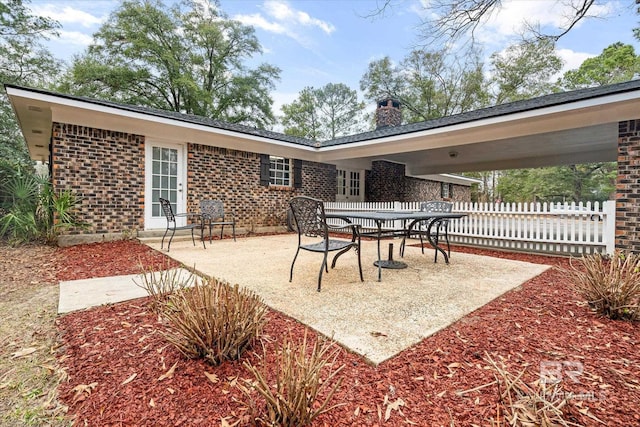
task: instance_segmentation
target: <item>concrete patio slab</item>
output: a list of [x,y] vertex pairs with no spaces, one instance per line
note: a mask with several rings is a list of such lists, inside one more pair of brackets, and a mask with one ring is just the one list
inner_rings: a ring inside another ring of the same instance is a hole
[[[377,267],[372,266],[377,257],[376,242],[363,240],[362,257],[364,282],[359,281],[356,254],[352,251],[342,256],[334,269],[324,274],[321,293],[316,291],[318,273],[322,258],[320,254],[301,251],[294,269],[293,283],[289,283],[289,270],[297,244],[297,236],[292,234],[281,235],[219,240],[207,245],[206,249],[193,245],[191,241],[177,241],[172,243],[169,256],[206,275],[248,288],[260,296],[268,306],[292,317],[340,343],[375,364],[382,362],[546,270],[550,266],[454,252],[448,265],[439,257],[438,263],[433,263],[433,249],[425,250],[424,256],[418,248],[408,246],[403,259],[409,267],[402,270],[382,270],[382,282],[377,281]],[[388,241],[383,241],[382,253],[386,255]],[[159,250],[159,242],[147,242],[152,247]]]

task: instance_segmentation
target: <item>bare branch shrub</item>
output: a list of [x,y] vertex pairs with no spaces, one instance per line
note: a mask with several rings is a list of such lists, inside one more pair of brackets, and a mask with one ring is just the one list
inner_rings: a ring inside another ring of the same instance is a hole
[[167,300],[168,296],[179,290],[193,286],[198,277],[190,272],[185,274],[183,270],[174,268],[169,270],[168,266],[168,262],[166,262],[166,267],[158,271],[154,271],[152,267],[146,268],[140,263],[141,274],[139,279],[134,279],[135,284],[146,291],[152,299],[152,308],[156,311],[163,308]]
[[195,282],[193,287],[181,290],[169,295],[165,315],[168,320],[169,332],[165,334],[168,340],[182,353],[189,358],[202,358],[215,366],[226,360],[238,360],[261,332],[266,320],[267,308],[256,294],[237,285],[233,286],[215,279],[211,279],[202,283]]
[[598,312],[612,319],[619,319],[636,320],[640,319],[640,255],[616,251],[610,258],[599,254],[594,254],[583,257],[581,265],[572,264],[570,273],[576,291],[586,299],[590,306]]
[[[298,347],[289,338],[285,337],[277,354],[275,366],[267,366],[266,355],[263,347],[262,366],[260,370],[247,361],[242,364],[256,377],[254,381],[245,380],[242,390],[249,400],[247,406],[253,413],[254,423],[269,426],[294,427],[310,425],[316,417],[341,405],[328,405],[343,381],[334,377],[345,367],[343,365],[334,370],[334,365],[340,349],[318,337],[309,349],[306,332],[303,341]],[[251,393],[252,389],[256,391],[265,402],[265,410],[262,414],[257,403]],[[328,389],[323,401],[319,401],[324,389]],[[328,369],[324,378],[322,372]],[[276,378],[272,379],[274,370]]]
[[568,401],[560,383],[555,381],[546,381],[550,379],[541,378],[531,384],[527,384],[522,380],[525,370],[516,375],[508,371],[503,363],[498,364],[487,354],[484,359],[495,371],[495,376],[500,392],[500,406],[496,418],[489,420],[494,427],[511,426],[578,426],[564,419],[564,409]]

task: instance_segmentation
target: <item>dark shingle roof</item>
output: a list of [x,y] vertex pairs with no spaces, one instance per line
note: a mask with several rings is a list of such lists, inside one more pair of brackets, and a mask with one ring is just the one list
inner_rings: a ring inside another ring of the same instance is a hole
[[382,128],[377,130],[343,137],[324,142],[321,146],[333,146],[358,142],[434,129],[517,113],[555,106],[575,102],[616,94],[634,91],[640,89],[640,79],[610,85],[552,94],[530,99],[508,103],[436,119],[399,126]]
[[281,133],[238,124],[229,123],[194,115],[140,106],[136,106],[78,96],[57,93],[50,91],[8,84],[4,87],[11,87],[83,102],[164,118],[255,136],[316,148],[341,145],[412,133],[480,120],[586,100],[611,95],[634,91],[640,89],[640,80],[632,80],[626,82],[610,85],[552,94],[540,97],[498,105],[482,109],[426,121],[393,127],[387,127],[368,132],[342,137],[333,140],[318,142],[304,138],[287,135]]

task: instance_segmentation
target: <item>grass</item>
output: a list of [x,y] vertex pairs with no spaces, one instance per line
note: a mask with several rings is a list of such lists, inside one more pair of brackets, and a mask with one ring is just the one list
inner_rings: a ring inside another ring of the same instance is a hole
[[[70,426],[70,420],[64,418],[65,408],[57,402],[57,386],[65,377],[65,373],[59,369],[56,359],[56,332],[55,323],[57,307],[58,289],[54,284],[39,282],[37,277],[33,277],[31,283],[23,283],[13,280],[5,274],[0,279],[0,364],[0,426],[40,426],[47,425],[53,427]],[[0,247],[0,253],[5,261],[10,260],[16,263],[15,252],[8,254],[5,247]]]

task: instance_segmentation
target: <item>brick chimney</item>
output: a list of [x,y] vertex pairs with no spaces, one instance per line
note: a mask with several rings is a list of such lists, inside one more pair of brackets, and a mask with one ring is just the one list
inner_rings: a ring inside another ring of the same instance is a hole
[[388,98],[378,101],[375,115],[376,123],[376,129],[379,129],[392,126],[400,126],[402,123],[402,116],[399,101],[389,98]]

